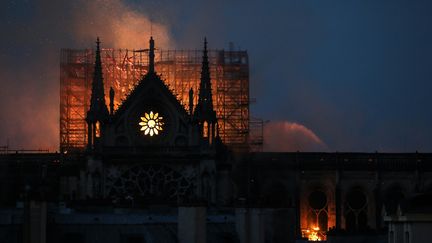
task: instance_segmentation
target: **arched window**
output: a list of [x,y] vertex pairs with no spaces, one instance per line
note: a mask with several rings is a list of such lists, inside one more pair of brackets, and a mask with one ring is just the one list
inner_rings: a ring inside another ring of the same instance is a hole
[[305,229],[303,233],[304,237],[306,237],[310,240],[325,240],[326,236],[326,233],[328,229],[328,202],[326,194],[320,190],[314,190],[309,194],[308,199],[308,208],[307,225],[307,229]]
[[204,121],[203,126],[203,137],[205,138],[209,136],[209,125],[207,121]]
[[95,137],[98,138],[101,136],[101,132],[100,123],[98,120],[95,125]]
[[345,205],[345,224],[347,231],[354,231],[363,230],[367,229],[368,225],[367,207],[368,207],[367,197],[360,188],[356,187],[349,191],[346,196]]

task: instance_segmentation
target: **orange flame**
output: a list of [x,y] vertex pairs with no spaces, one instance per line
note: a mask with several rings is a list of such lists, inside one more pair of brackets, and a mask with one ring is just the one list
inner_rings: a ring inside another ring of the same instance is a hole
[[302,234],[303,238],[307,238],[310,241],[322,241],[326,240],[325,233],[326,232],[321,231],[319,227],[315,226],[311,226],[313,227],[305,229],[302,230]]

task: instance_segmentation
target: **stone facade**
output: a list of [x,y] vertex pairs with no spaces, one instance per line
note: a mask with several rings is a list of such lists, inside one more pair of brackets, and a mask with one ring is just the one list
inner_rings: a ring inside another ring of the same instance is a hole
[[110,92],[109,111],[105,102],[99,50],[99,40],[97,46],[91,105],[87,115],[89,145],[86,151],[66,154],[0,154],[0,202],[1,206],[0,231],[0,242],[73,242],[80,243],[95,242],[114,243],[171,242],[192,243],[215,242],[266,243],[293,242],[308,239],[320,240],[327,239],[331,242],[360,242],[365,239],[369,242],[382,242],[387,226],[395,233],[400,226],[397,220],[384,221],[384,216],[393,215],[405,200],[415,194],[432,190],[432,154],[328,153],[257,153],[232,151],[222,143],[218,135],[218,124],[212,104],[211,86],[207,55],[207,41],[204,48],[198,106],[193,107],[194,92],[190,93],[190,112],[186,111],[154,69],[154,42],[151,38],[149,52],[150,70],[115,112],[112,107],[114,92]]

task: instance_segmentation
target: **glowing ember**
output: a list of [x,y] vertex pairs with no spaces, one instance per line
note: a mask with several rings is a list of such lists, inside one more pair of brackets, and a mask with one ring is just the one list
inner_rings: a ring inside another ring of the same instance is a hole
[[141,117],[141,121],[142,120],[139,124],[141,127],[140,131],[144,131],[144,135],[149,135],[151,136],[158,135],[160,131],[162,131],[163,122],[162,121],[163,117],[159,116],[159,114],[157,113],[153,113],[153,111],[150,111],[150,113],[145,113],[143,117]]
[[323,241],[326,239],[325,234],[324,232],[320,231],[320,228],[318,227],[312,227],[304,230],[302,230],[302,234],[304,238],[306,238],[310,241]]

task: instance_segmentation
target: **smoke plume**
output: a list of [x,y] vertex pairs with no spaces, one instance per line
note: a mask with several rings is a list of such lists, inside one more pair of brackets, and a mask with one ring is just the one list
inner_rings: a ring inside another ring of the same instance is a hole
[[[0,146],[8,140],[13,148],[33,148],[46,147],[57,149],[59,142],[59,56],[61,48],[83,49],[94,48],[96,36],[101,38],[103,48],[147,48],[149,36],[152,31],[158,48],[192,49],[201,47],[204,35],[209,39],[209,49],[227,48],[230,41],[234,41],[233,49],[248,49],[250,66],[250,94],[259,101],[253,107],[255,116],[267,119],[288,120],[288,116],[306,122],[311,130],[317,131],[329,147],[341,151],[430,151],[432,147],[432,116],[430,111],[431,65],[432,16],[429,10],[432,6],[431,0],[413,4],[409,1],[337,1],[337,5],[326,1],[275,1],[270,4],[264,1],[132,0],[16,0],[0,2],[0,28],[3,34],[0,39]],[[303,129],[280,125],[280,129],[286,129],[292,134],[284,139],[294,144],[282,150],[305,150],[320,144]],[[277,137],[270,136],[267,140],[277,142]],[[307,139],[294,136],[302,133]]]
[[328,151],[326,144],[312,131],[303,125],[294,122],[282,121],[275,121],[266,124],[264,128],[264,151],[269,152],[288,152],[301,151],[305,152],[314,151]]
[[166,48],[172,45],[167,26],[149,18],[144,12],[139,12],[133,9],[122,0],[70,1],[58,1],[42,0],[32,3],[19,5],[11,1],[0,2],[0,26],[6,35],[2,36],[2,45],[0,45],[0,79],[1,84],[0,93],[0,146],[9,143],[11,149],[41,149],[58,150],[59,140],[59,58],[60,48],[94,48],[96,37],[101,37],[102,47],[136,49],[147,48],[151,31],[157,41],[156,48]]
[[149,37],[152,34],[157,41],[158,47],[168,48],[172,46],[167,27],[152,20],[142,12],[133,9],[120,0],[103,0],[89,1],[81,0],[81,11],[77,11],[73,12],[73,19],[77,20],[71,23],[77,40],[83,41],[87,43],[95,39],[95,35],[101,36],[107,47],[135,49],[143,48],[147,48]]

